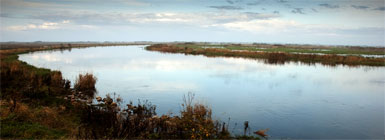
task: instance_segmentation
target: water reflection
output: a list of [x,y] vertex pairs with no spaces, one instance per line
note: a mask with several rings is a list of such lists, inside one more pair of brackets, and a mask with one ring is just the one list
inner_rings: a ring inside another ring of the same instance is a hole
[[182,95],[188,92],[194,92],[201,103],[206,103],[213,108],[214,116],[225,121],[230,117],[231,121],[230,129],[239,134],[243,132],[242,123],[247,120],[252,130],[263,128],[270,128],[269,134],[276,138],[384,138],[384,90],[385,69],[381,67],[349,67],[338,65],[334,67],[319,64],[307,65],[291,62],[280,65],[269,65],[260,60],[233,58],[196,56],[180,54],[169,54],[145,51],[142,46],[125,46],[123,47],[103,47],[80,49],[74,49],[70,51],[37,52],[21,55],[20,59],[36,66],[60,70],[66,78],[74,81],[77,75],[82,72],[93,72],[98,78],[96,88],[101,95],[113,92],[120,94],[126,100],[148,99],[158,106],[158,113],[165,113],[170,112],[178,113]]

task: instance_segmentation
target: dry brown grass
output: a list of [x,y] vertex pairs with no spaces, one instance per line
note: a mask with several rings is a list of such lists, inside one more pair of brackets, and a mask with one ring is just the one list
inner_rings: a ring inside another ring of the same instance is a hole
[[67,112],[68,110],[64,109],[61,107],[44,107],[33,108],[31,107],[27,104],[21,102],[17,102],[17,105],[13,112],[8,109],[5,109],[14,104],[13,101],[6,101],[2,100],[1,103],[2,109],[0,110],[2,119],[11,119],[14,121],[20,121],[28,123],[37,123],[49,128],[61,130],[66,131],[70,133],[74,133],[74,132],[73,128],[76,126],[76,122],[73,120],[73,116],[69,116]]
[[181,126],[183,130],[184,129],[186,130],[185,134],[187,138],[194,139],[200,139],[215,138],[213,137],[220,138],[230,138],[230,135],[225,125],[221,126],[221,124],[217,121],[212,120],[212,110],[207,106],[203,104],[199,103],[193,103],[194,98],[194,94],[190,93],[183,97],[183,99],[184,103],[182,104],[181,117],[178,122],[179,122],[178,126]]
[[95,84],[96,84],[97,79],[93,74],[87,73],[85,74],[79,74],[75,82],[74,89],[79,92],[81,92],[89,97],[94,97],[96,90]]

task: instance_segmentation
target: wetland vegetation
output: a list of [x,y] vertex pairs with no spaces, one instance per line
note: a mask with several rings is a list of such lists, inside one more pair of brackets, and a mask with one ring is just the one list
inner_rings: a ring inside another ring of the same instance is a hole
[[384,101],[385,91],[385,0],[0,0],[0,139],[272,139],[385,139]]
[[147,50],[174,53],[180,53],[196,55],[203,55],[211,57],[221,56],[226,57],[238,57],[249,58],[264,59],[266,63],[275,64],[283,64],[289,61],[306,63],[307,64],[321,63],[327,65],[335,65],[340,64],[352,66],[364,65],[375,66],[385,66],[385,48],[367,47],[359,47],[355,46],[345,47],[339,46],[341,47],[306,45],[283,45],[277,44],[273,45],[265,44],[232,44],[214,45],[210,44],[188,43],[181,44],[157,44],[146,47]]

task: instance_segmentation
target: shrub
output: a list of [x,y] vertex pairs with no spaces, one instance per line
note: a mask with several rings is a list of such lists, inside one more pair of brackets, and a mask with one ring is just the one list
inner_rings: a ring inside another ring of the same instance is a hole
[[93,74],[87,73],[85,74],[80,74],[76,80],[75,83],[74,88],[77,92],[81,92],[85,95],[92,98],[95,95],[96,91],[95,84],[97,80],[97,79]]

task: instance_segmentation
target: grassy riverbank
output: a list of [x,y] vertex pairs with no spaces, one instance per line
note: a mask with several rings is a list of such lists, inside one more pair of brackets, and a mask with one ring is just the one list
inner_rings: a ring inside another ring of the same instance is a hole
[[[203,55],[211,57],[219,56],[230,57],[237,57],[261,59],[265,60],[266,63],[273,64],[282,64],[289,61],[309,64],[320,63],[326,65],[331,65],[331,66],[340,64],[344,65],[355,66],[363,65],[374,66],[385,66],[385,57],[375,58],[375,55],[385,55],[385,48],[365,47],[344,47],[312,46],[280,45],[258,44],[254,45],[236,44],[216,45],[204,44],[184,43],[182,44],[157,44],[146,47],[147,50],[174,53],[180,53],[198,55]],[[360,55],[369,55],[369,57],[365,57]],[[370,57],[371,54],[374,57]]]
[[71,138],[90,139],[224,139],[235,138],[258,139],[258,137],[252,136],[244,136],[234,137],[229,133],[227,124],[211,118],[211,109],[204,105],[193,103],[193,95],[190,94],[184,98],[184,102],[179,113],[173,116],[165,115],[157,116],[155,106],[148,102],[144,102],[136,105],[130,103],[126,105],[121,104],[121,98],[111,96],[107,95],[105,98],[97,97],[95,102],[95,83],[98,79],[91,74],[80,74],[77,80],[72,88],[70,81],[63,78],[60,71],[52,71],[48,69],[41,68],[37,68],[26,63],[18,60],[18,54],[35,51],[70,48],[75,47],[90,47],[96,44],[68,44],[66,45],[49,45],[29,47],[22,47],[12,46],[9,48],[0,50],[1,64],[1,100],[0,104],[1,138],[8,139],[67,139]]

